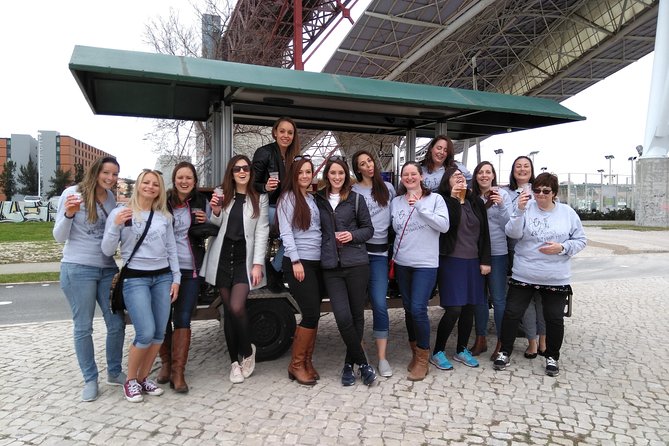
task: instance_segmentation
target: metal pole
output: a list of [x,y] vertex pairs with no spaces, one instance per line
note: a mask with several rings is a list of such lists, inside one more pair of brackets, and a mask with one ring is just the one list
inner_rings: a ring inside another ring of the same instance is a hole
[[303,40],[302,31],[303,27],[302,14],[302,0],[294,0],[294,39],[293,43],[294,47],[294,64],[295,70],[304,70],[303,57]]

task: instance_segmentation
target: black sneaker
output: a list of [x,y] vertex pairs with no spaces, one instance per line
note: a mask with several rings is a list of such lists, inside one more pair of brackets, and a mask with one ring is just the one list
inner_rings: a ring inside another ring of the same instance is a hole
[[493,364],[493,368],[496,370],[505,370],[505,369],[510,363],[510,359],[508,355],[504,352],[500,351],[497,355],[497,358],[494,360]]
[[559,369],[558,360],[554,359],[551,357],[547,357],[546,360],[546,366],[545,371],[546,375],[553,377],[555,377],[559,375]]
[[361,364],[358,370],[360,374],[363,384],[370,386],[376,381],[377,377],[376,373],[374,369],[371,365],[367,364]]
[[355,377],[352,364],[351,364],[346,363],[342,371],[341,380],[342,385],[345,386],[351,386],[355,384]]

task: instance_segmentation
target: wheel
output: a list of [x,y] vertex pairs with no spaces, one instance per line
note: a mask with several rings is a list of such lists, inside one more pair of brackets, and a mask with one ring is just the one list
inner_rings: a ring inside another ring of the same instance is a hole
[[295,315],[291,306],[284,299],[256,299],[248,301],[247,313],[252,342],[256,347],[256,361],[272,360],[281,356],[290,348],[296,327]]

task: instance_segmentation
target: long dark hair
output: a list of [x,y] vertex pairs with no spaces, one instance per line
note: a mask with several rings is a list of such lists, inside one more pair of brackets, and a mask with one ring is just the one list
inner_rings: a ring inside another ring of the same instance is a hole
[[[450,184],[450,178],[457,172],[463,173],[456,167],[452,166],[446,168],[443,176],[439,185],[438,191],[442,196],[447,197],[451,197],[452,187]],[[472,192],[467,188],[466,197],[470,198]]]
[[514,167],[516,162],[521,159],[525,159],[529,161],[531,168],[531,176],[528,183],[534,183],[535,179],[534,168],[532,160],[528,156],[520,155],[513,161],[511,171],[509,178],[509,189],[513,191],[518,188],[518,184],[514,176]]
[[[186,202],[190,200],[195,196],[197,192],[198,176],[195,168],[193,164],[186,161],[182,161],[177,164],[174,168],[172,172],[171,178],[172,182],[172,187],[167,193],[167,199],[169,204],[172,208],[177,207],[182,205]],[[192,172],[194,180],[194,187],[188,195],[183,201],[180,199],[175,186],[177,171],[183,168],[188,168]]]
[[325,184],[325,190],[327,194],[331,193],[332,188],[327,176],[329,171],[334,164],[341,166],[344,171],[345,175],[344,182],[339,193],[341,201],[345,201],[348,197],[351,190],[351,186],[350,171],[348,166],[345,160],[339,157],[335,159],[328,159],[323,170],[323,180]]
[[481,191],[480,187],[476,178],[481,169],[486,165],[490,166],[494,177],[491,182],[491,186],[498,186],[497,180],[497,176],[496,171],[492,163],[488,161],[481,161],[475,168],[472,175],[473,176],[472,187],[472,191],[476,197],[481,195]]
[[292,161],[294,157],[298,155],[300,151],[300,146],[297,127],[293,119],[288,117],[281,117],[275,121],[272,127],[272,137],[277,141],[277,134],[276,134],[278,127],[282,122],[286,122],[290,123],[293,127],[294,132],[293,139],[291,143],[288,147],[287,151],[285,155],[285,160]]
[[374,164],[374,173],[372,179],[372,186],[371,197],[382,207],[386,207],[390,199],[390,193],[386,185],[381,176],[379,167],[380,167],[373,155],[368,150],[359,150],[353,155],[352,162],[355,177],[359,182],[362,181],[362,176],[358,166],[358,158],[361,156],[366,155],[370,157]]
[[109,163],[116,165],[120,171],[120,166],[115,157],[102,157],[95,161],[86,172],[82,181],[78,184],[77,189],[82,195],[82,199],[87,213],[87,220],[91,223],[96,223],[98,219],[95,190],[97,186],[98,177],[104,166],[104,164]]
[[[397,191],[398,195],[404,195],[407,191],[401,180],[401,177],[403,172],[407,166],[413,166],[417,168],[418,172],[422,175],[421,166],[419,162],[413,161],[407,161],[402,167],[400,171],[400,180],[399,185]],[[425,186],[424,182],[421,179],[420,186],[422,192],[422,196],[428,196],[431,192],[431,190]]]
[[450,138],[445,135],[438,135],[432,139],[428,145],[425,157],[422,163],[422,165],[426,166],[429,174],[436,170],[440,167],[435,161],[432,154],[432,149],[436,144],[440,140],[446,140],[446,147],[447,155],[442,165],[445,167],[448,167],[454,164],[454,155],[455,155],[453,142]]
[[300,190],[298,182],[299,172],[303,165],[309,163],[313,176],[314,168],[312,161],[308,158],[300,158],[299,160],[293,161],[288,170],[289,181],[283,189],[279,201],[281,202],[292,194],[294,197],[294,212],[292,220],[293,227],[303,230],[307,230],[311,222],[311,212],[305,198]]
[[222,207],[227,207],[234,198],[236,190],[236,184],[234,179],[233,168],[238,161],[242,160],[246,162],[249,168],[249,179],[246,190],[246,198],[251,201],[253,209],[252,218],[257,218],[260,212],[259,207],[259,195],[253,186],[253,178],[254,174],[250,159],[244,155],[236,155],[230,159],[225,170],[223,180],[221,186],[223,190],[224,198],[222,203]]

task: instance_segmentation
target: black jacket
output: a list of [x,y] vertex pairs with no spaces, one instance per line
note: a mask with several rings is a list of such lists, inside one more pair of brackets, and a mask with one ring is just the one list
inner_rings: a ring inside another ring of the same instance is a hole
[[[346,200],[342,202],[333,210],[326,196],[325,189],[321,189],[315,196],[320,213],[322,235],[321,256],[321,268],[326,269],[333,269],[339,267],[349,267],[368,264],[369,260],[365,242],[373,236],[374,231],[370,215],[364,199],[351,190]],[[335,237],[335,232],[348,231],[352,233],[352,241],[338,247]]]
[[[252,164],[254,172],[254,178],[253,187],[260,193],[268,193],[269,201],[269,205],[275,205],[281,192],[283,183],[286,178],[285,166],[281,156],[279,146],[274,142],[257,149],[253,156]],[[274,171],[279,172],[279,177],[280,183],[278,188],[270,193],[265,190],[265,186],[269,177],[269,173]]]
[[[479,263],[483,265],[491,265],[491,247],[487,214],[485,205],[480,197],[476,197],[469,191],[466,198],[469,202],[475,215],[479,221],[480,225],[480,231],[478,241],[478,247]],[[462,210],[462,206],[458,199],[448,196],[442,195],[446,203],[449,213],[450,229],[445,233],[441,233],[439,255],[450,255],[454,250],[460,222]]]
[[[194,261],[195,261],[195,267],[198,272],[201,269],[205,252],[205,245],[206,237],[197,237],[192,234],[192,228],[202,225],[206,225],[208,223],[199,224],[192,221],[188,237]],[[198,208],[204,210],[206,209],[207,200],[206,196],[199,192],[198,192],[191,198],[186,201],[190,212],[190,208]],[[168,208],[171,214],[173,213],[173,209],[170,203],[169,196],[168,199]],[[180,269],[187,270],[192,270],[194,266],[182,267],[180,264]]]

